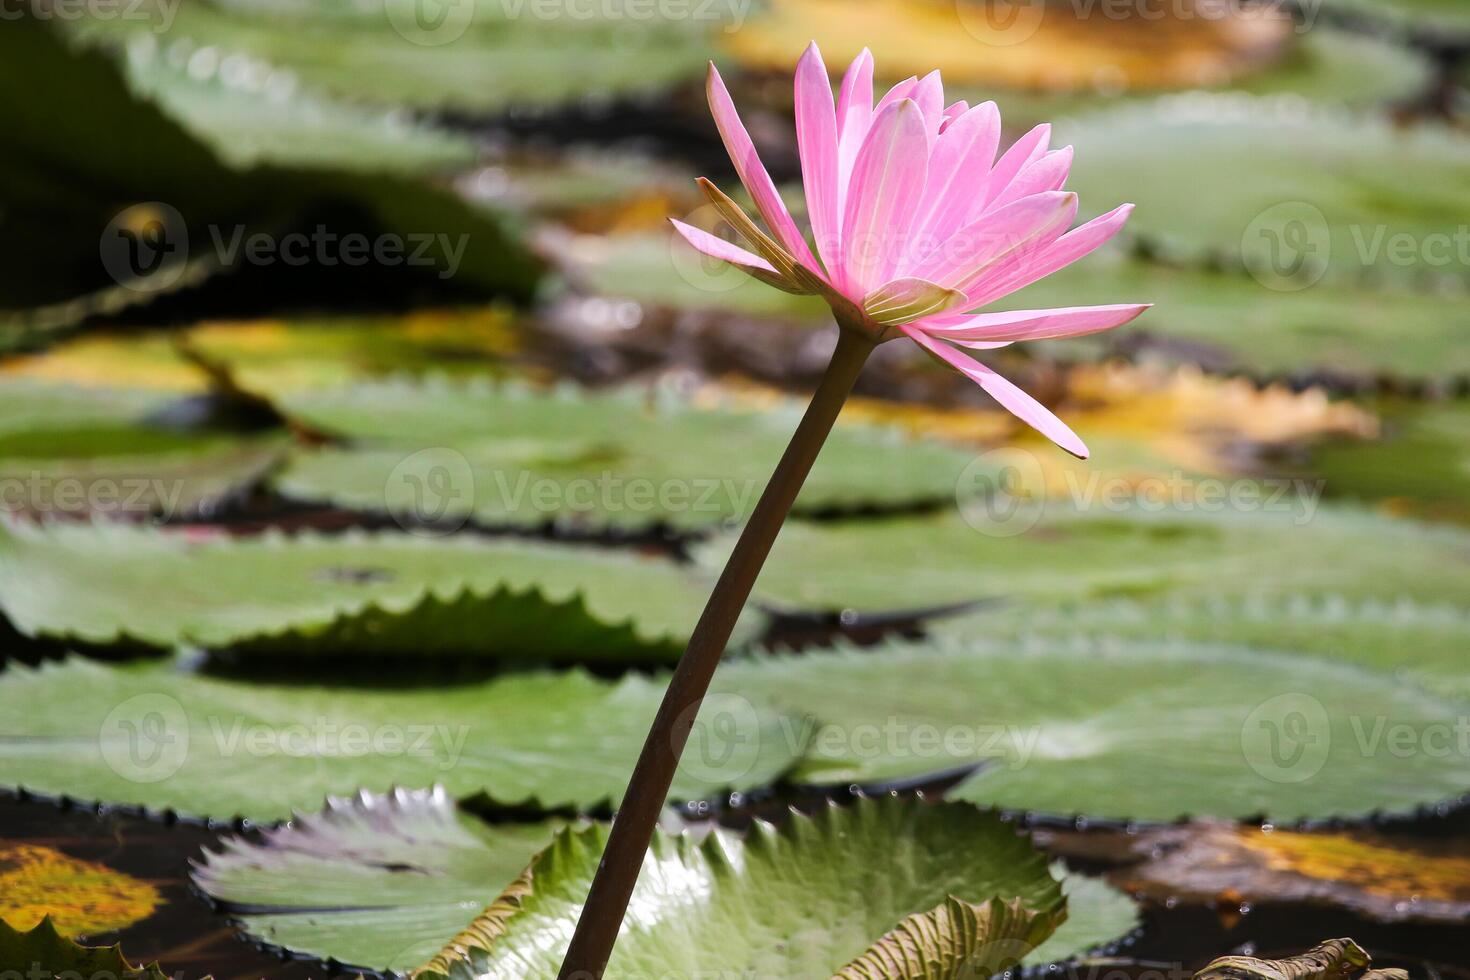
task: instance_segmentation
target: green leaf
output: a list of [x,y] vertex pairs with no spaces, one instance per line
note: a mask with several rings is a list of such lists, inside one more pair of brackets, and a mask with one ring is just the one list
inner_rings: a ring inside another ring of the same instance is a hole
[[931,626],[937,635],[1019,639],[1041,636],[1060,638],[1087,636],[1125,643],[1158,639],[1236,645],[1354,663],[1416,683],[1444,697],[1470,700],[1470,670],[1463,655],[1470,646],[1470,610],[1446,606],[1424,606],[1405,598],[1395,602],[1281,595],[1249,598],[1201,598],[1143,601],[1123,599],[1082,601],[1057,605],[1022,604],[936,621]]
[[[561,822],[489,824],[459,808],[441,791],[399,791],[387,796],[360,793],[350,799],[329,799],[325,810],[264,833],[260,839],[226,838],[223,853],[206,853],[194,876],[199,888],[233,914],[254,939],[298,953],[380,971],[408,971],[427,962],[476,917],[490,900],[514,884],[536,854],[551,844]],[[1068,920],[1030,961],[1049,962],[1040,956],[1064,959],[1130,931],[1136,923],[1135,903],[1099,879],[1065,875],[1061,867],[1052,867],[1068,896]],[[994,822],[979,815],[972,822],[988,837]]]
[[[1018,899],[1035,914],[1057,918],[1064,901],[1042,858],[1009,825],[972,807],[884,798],[841,808],[828,805],[812,817],[793,812],[776,828],[758,820],[743,837],[715,828],[706,837],[655,835],[632,900],[633,908],[608,966],[608,977],[695,975],[711,969],[767,977],[823,977],[835,974],[909,916],[933,910],[952,896],[977,905],[995,897]],[[501,913],[480,936],[490,948],[469,948],[468,961],[450,956],[433,964],[453,978],[553,978],[605,843],[606,829],[599,825],[580,831],[563,831],[533,865],[523,884],[486,913]]]
[[[596,548],[464,535],[442,538],[353,530],[339,535],[266,533],[257,537],[235,539],[220,532],[184,533],[137,526],[64,524],[38,526],[0,523],[0,606],[21,634],[94,644],[132,641],[163,648],[189,644],[213,649],[242,644],[247,651],[350,656],[464,654],[490,658],[625,661],[676,659],[703,608],[709,587],[683,569],[660,559]],[[747,616],[734,642],[748,639],[756,624]]]
[[[1311,287],[1287,292],[1269,288],[1245,272],[1181,268],[1127,259],[1116,250],[1077,263],[1005,300],[1007,309],[1048,308],[1145,298],[1157,304],[1142,319],[1113,332],[1062,341],[1045,341],[1027,346],[1063,361],[1090,361],[1114,353],[1176,363],[1196,363],[1217,371],[1243,371],[1257,376],[1325,378],[1370,381],[1383,376],[1401,378],[1450,378],[1470,375],[1470,349],[1457,341],[1470,331],[1470,307],[1452,291],[1383,287],[1324,281]],[[1394,344],[1382,344],[1384,323],[1393,323]]]
[[1010,969],[1047,937],[1053,925],[1047,918],[1025,908],[1018,900],[1008,903],[996,898],[980,906],[951,896],[927,913],[914,913],[835,975],[833,980],[890,980],[896,976],[916,980],[958,980],[965,977],[992,976]]
[[1122,820],[1169,821],[1185,816],[1266,817],[1275,822],[1334,817],[1362,818],[1374,813],[1405,814],[1461,797],[1470,787],[1470,758],[1450,748],[1463,707],[1359,668],[1295,656],[1172,643],[937,638],[867,650],[844,648],[795,656],[750,657],[725,666],[720,688],[765,697],[812,722],[810,748],[791,780],[822,785],[874,784],[979,767],[947,795],[1010,810]]
[[1332,12],[1348,12],[1368,16],[1387,26],[1398,28],[1411,28],[1462,41],[1470,35],[1470,11],[1455,0],[1332,0],[1327,9]]
[[[1274,491],[1268,486],[1248,509],[1231,510],[1225,499],[1176,502],[1171,510],[1147,501],[1113,510],[1097,499],[1092,510],[1078,510],[1063,502],[988,514],[981,503],[958,513],[834,523],[788,522],[755,588],[768,605],[800,609],[881,611],[925,608],[990,598],[1046,603],[1094,598],[1322,596],[1463,606],[1470,591],[1470,531],[1323,505],[1287,496],[1267,505]],[[732,541],[728,536],[710,541],[696,556],[708,568],[720,567]]]
[[1464,164],[1470,141],[1449,129],[1426,126],[1404,129],[1383,121],[1350,118],[1266,102],[1241,102],[1238,97],[1176,96],[1151,104],[1104,112],[1058,127],[1058,141],[1076,143],[1078,162],[1068,184],[1096,214],[1129,200],[1138,204],[1127,230],[1172,256],[1192,260],[1222,259],[1237,269],[1243,264],[1267,284],[1287,289],[1300,288],[1326,275],[1333,280],[1381,279],[1421,287],[1436,278],[1464,279],[1454,263],[1456,239],[1444,216],[1470,211],[1470,185]]
[[1311,456],[1312,469],[1325,480],[1328,491],[1334,495],[1390,504],[1425,517],[1438,517],[1465,522],[1470,519],[1470,399],[1448,401],[1385,403],[1373,407],[1383,420],[1384,437],[1371,441],[1331,443],[1317,448]]
[[502,112],[512,107],[554,107],[585,98],[604,99],[658,93],[675,84],[697,78],[713,53],[705,37],[720,30],[727,16],[656,13],[630,19],[625,12],[599,6],[546,8],[529,17],[494,0],[482,0],[449,9],[436,25],[431,14],[408,0],[379,0],[361,5],[195,1],[178,5],[172,24],[98,16],[65,24],[75,37],[116,44],[142,35],[157,34],[161,47],[178,47],[187,55],[206,49],[215,55],[207,64],[222,66],[230,59],[249,58],[266,64],[278,75],[287,74],[306,90],[342,100],[480,113]]
[[[300,452],[276,479],[277,490],[289,498],[372,512],[388,511],[404,524],[474,519],[485,525],[535,526],[555,520],[591,528],[642,529],[660,522],[684,530],[704,528],[749,513],[799,421],[801,404],[784,399],[765,411],[708,405],[654,392],[579,393],[568,388],[549,393],[476,379],[437,381],[369,383],[338,390],[293,392],[277,401],[284,413],[310,427],[354,440],[351,448]],[[949,444],[906,436],[896,429],[851,423],[840,426],[829,439],[795,506],[798,513],[910,507],[950,500],[972,454]]]
[[[279,820],[320,807],[323,797],[438,781],[457,799],[484,797],[498,803],[542,810],[593,809],[619,800],[667,681],[635,674],[613,683],[580,671],[515,673],[475,684],[409,686],[397,675],[366,686],[258,684],[188,673],[169,661],[114,667],[74,658],[33,668],[13,664],[0,677],[0,750],[5,784],[43,794],[221,819]],[[707,700],[673,784],[672,801],[707,800],[730,790],[747,790],[772,784],[803,750],[801,727],[764,704],[733,693]]]
[[75,977],[110,978],[114,980],[168,980],[166,976],[156,963],[146,966],[134,966],[124,958],[118,945],[103,947],[86,947],[60,935],[48,916],[29,931],[22,932],[0,919],[0,971],[16,976],[37,979]]

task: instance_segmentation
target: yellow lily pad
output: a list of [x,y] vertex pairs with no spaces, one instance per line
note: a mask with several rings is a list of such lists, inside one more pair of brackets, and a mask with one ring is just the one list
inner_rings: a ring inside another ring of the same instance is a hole
[[28,844],[0,844],[0,918],[18,930],[30,930],[49,915],[60,932],[70,936],[97,934],[119,930],[150,916],[163,900],[156,886],[98,863],[76,859],[50,847]]

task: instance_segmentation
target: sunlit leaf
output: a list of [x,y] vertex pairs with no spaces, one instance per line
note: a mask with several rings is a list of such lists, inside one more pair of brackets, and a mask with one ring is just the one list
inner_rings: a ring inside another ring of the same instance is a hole
[[719,683],[750,695],[765,695],[812,724],[810,747],[791,779],[821,785],[878,784],[973,769],[947,796],[1012,810],[1124,820],[1170,821],[1187,815],[1280,821],[1411,812],[1457,799],[1470,789],[1470,757],[1430,750],[1454,733],[1462,707],[1371,671],[1302,657],[1175,642],[1109,642],[1074,639],[938,639],[792,655],[750,657],[727,665]]
[[[319,808],[324,797],[437,780],[457,799],[487,797],[498,803],[550,810],[599,808],[620,799],[667,680],[635,674],[613,683],[581,671],[518,673],[479,683],[410,685],[395,677],[372,686],[258,684],[186,673],[166,662],[115,668],[76,658],[33,668],[12,664],[0,676],[0,748],[5,784],[45,795],[136,806],[196,817],[280,820]],[[729,694],[711,699],[691,729],[691,741],[671,790],[672,801],[710,799],[730,790],[746,790],[772,784],[803,750],[799,727],[760,701]]]
[[[483,658],[636,661],[677,658],[704,604],[708,587],[681,567],[659,559],[595,548],[470,536],[436,537],[354,531],[339,535],[269,533],[239,540],[215,531],[183,532],[122,525],[84,524],[33,526],[11,523],[0,527],[0,607],[21,633],[97,645],[131,641],[164,648],[184,643],[212,648],[240,645],[245,651],[347,656],[460,654]],[[748,637],[755,624],[747,619],[736,638]]]

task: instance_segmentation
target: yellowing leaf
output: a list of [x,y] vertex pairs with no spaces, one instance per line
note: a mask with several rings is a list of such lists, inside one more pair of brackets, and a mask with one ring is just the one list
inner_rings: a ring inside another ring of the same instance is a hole
[[1160,19],[1152,16],[1116,17],[1102,4],[1082,18],[1070,4],[1012,3],[1007,9],[993,8],[984,0],[771,0],[768,10],[725,38],[726,45],[748,67],[786,73],[811,38],[819,42],[829,68],[844,65],[866,45],[872,49],[878,69],[890,81],[940,68],[948,84],[995,85],[1037,91],[1164,89],[1219,85],[1275,61],[1286,54],[1292,22],[1269,10]]
[[0,845],[0,918],[18,930],[30,930],[49,915],[59,931],[67,935],[87,935],[118,930],[148,917],[163,899],[154,885],[97,863],[75,859],[50,847],[24,844]]

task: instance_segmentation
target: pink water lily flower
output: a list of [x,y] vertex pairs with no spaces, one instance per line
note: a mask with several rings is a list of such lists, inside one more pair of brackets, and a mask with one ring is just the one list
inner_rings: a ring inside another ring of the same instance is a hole
[[899,82],[874,105],[872,55],[865,49],[848,68],[835,102],[824,62],[814,42],[798,63],[795,79],[796,133],[814,250],[781,199],[713,63],[708,78],[708,99],[724,144],[768,231],[762,229],[713,183],[701,178],[699,184],[720,214],[747,241],[750,251],[685,223],[672,222],[692,247],[787,292],[822,295],[843,329],[859,329],[885,341],[903,334],[977,383],[996,401],[1064,449],[1085,459],[1088,448],[1059,418],[1025,392],[958,348],[988,350],[1020,341],[1088,335],[1128,323],[1149,307],[1139,304],[1002,312],[975,312],[1091,253],[1121,230],[1133,206],[1126,204],[1073,230],[1078,196],[1062,190],[1072,162],[1072,148],[1049,150],[1050,125],[1037,126],[997,157],[1002,126],[995,103],[945,105],[939,72]]

